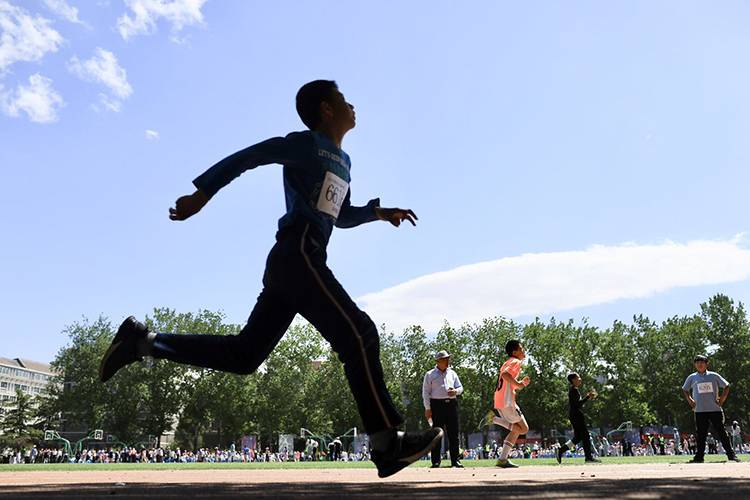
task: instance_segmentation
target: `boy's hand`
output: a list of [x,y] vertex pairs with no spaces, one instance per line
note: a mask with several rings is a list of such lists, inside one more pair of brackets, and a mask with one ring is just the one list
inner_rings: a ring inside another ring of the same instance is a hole
[[391,208],[375,207],[375,213],[378,219],[388,221],[397,228],[404,220],[408,220],[415,227],[415,220],[419,220],[414,212],[409,209]]
[[521,381],[521,383],[525,389],[530,383],[530,378],[527,376],[525,376]]
[[193,194],[183,196],[177,199],[175,203],[175,207],[169,209],[169,219],[179,221],[184,220],[199,212],[208,201],[208,197],[204,193],[197,189]]
[[690,398],[689,397],[688,402],[691,408],[695,408],[696,407],[696,403],[694,399]]

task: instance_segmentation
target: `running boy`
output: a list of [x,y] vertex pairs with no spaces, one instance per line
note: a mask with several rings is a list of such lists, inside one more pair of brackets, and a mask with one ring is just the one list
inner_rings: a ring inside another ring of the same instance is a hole
[[518,340],[509,340],[505,346],[505,351],[509,358],[501,365],[494,397],[494,406],[496,415],[492,422],[509,430],[504,442],[500,455],[495,465],[502,468],[514,468],[519,467],[507,458],[519,435],[524,434],[529,430],[525,417],[516,403],[516,391],[526,387],[531,383],[528,375],[518,381],[525,353],[523,346]]
[[347,102],[334,81],[318,80],[302,86],[296,96],[297,112],[308,130],[266,140],[231,155],[217,163],[194,180],[196,192],[179,198],[169,211],[171,220],[182,221],[198,213],[217,192],[245,171],[271,163],[282,164],[286,213],[280,220],[275,244],[268,255],[262,290],[247,323],[238,335],[222,336],[153,333],[132,317],[127,318],[120,327],[100,366],[100,378],[104,383],[121,368],[146,356],[241,374],[253,373],[274,348],[298,313],[307,319],[325,338],[343,362],[347,379],[372,445],[372,457],[381,478],[392,475],[423,456],[443,437],[440,428],[418,433],[404,433],[397,430],[402,420],[385,386],[379,352],[379,337],[375,324],[354,302],[339,283],[327,264],[326,248],[334,226],[348,228],[376,220],[385,220],[397,227],[405,220],[415,225],[416,214],[407,209],[380,207],[379,199],[374,199],[360,208],[350,203],[350,158],[341,148],[344,135],[355,126],[354,107]]
[[569,418],[574,430],[574,435],[573,439],[566,442],[557,452],[557,460],[559,464],[565,452],[569,450],[575,450],[576,444],[581,443],[584,449],[585,461],[597,463],[601,461],[595,458],[592,453],[591,440],[587,427],[584,415],[582,410],[584,403],[591,399],[595,399],[597,395],[596,391],[590,390],[583,399],[580,394],[579,389],[582,383],[582,379],[578,373],[573,372],[569,374],[567,378],[570,384],[568,396],[569,398]]

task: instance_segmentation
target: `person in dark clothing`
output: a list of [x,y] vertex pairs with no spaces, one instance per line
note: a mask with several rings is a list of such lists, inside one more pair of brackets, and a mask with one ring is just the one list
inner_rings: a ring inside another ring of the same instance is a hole
[[339,461],[341,458],[341,453],[343,448],[342,443],[340,439],[340,437],[336,437],[332,442],[333,447],[332,454],[332,460],[335,461]]
[[334,81],[318,80],[302,85],[296,96],[297,112],[308,129],[263,141],[224,158],[194,180],[195,192],[178,198],[169,212],[170,220],[181,221],[196,215],[219,191],[244,172],[266,164],[281,164],[287,212],[279,220],[276,242],[267,259],[262,290],[246,324],[238,335],[199,335],[152,332],[132,316],[123,322],[100,363],[100,380],[105,383],[120,369],[146,356],[238,374],[250,374],[258,369],[281,339],[297,314],[308,320],[330,344],[344,365],[344,372],[373,448],[371,456],[380,477],[390,476],[422,457],[442,438],[442,429],[433,429],[417,433],[405,433],[398,430],[403,420],[387,389],[380,359],[380,340],[376,325],[346,292],[328,265],[327,246],[334,228],[350,228],[374,221],[385,221],[397,227],[405,221],[415,225],[416,214],[408,209],[381,207],[377,197],[363,206],[353,206],[351,195],[351,160],[341,147],[344,135],[356,125],[354,108],[345,98]]
[[583,411],[583,404],[590,399],[595,399],[597,395],[596,391],[591,390],[582,398],[578,389],[582,383],[582,378],[575,372],[568,375],[568,380],[570,384],[568,396],[569,398],[569,417],[574,430],[574,437],[563,445],[557,452],[557,461],[561,464],[562,457],[565,452],[569,450],[574,450],[577,443],[582,443],[584,450],[586,462],[599,462],[601,461],[593,456],[590,435],[588,431]]

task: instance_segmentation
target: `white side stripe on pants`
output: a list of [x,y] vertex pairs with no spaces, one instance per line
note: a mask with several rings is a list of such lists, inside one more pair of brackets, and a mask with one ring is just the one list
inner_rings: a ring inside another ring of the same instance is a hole
[[349,324],[358,342],[362,356],[363,364],[372,393],[383,418],[383,419],[389,429],[393,427],[379,398],[372,376],[362,338],[356,326],[349,316],[330,291],[326,287],[304,250],[304,243],[309,227],[308,223],[302,235],[300,249],[301,253],[311,272],[316,279],[321,288]]

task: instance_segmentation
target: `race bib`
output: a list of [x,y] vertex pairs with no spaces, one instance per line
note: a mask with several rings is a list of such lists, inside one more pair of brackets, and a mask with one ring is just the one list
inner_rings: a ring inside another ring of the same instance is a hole
[[699,394],[712,393],[713,393],[714,389],[713,388],[713,383],[709,382],[702,382],[704,383],[699,383],[697,384],[698,392]]
[[338,217],[341,207],[348,190],[348,183],[328,170],[323,182],[316,208],[320,211],[338,219]]

